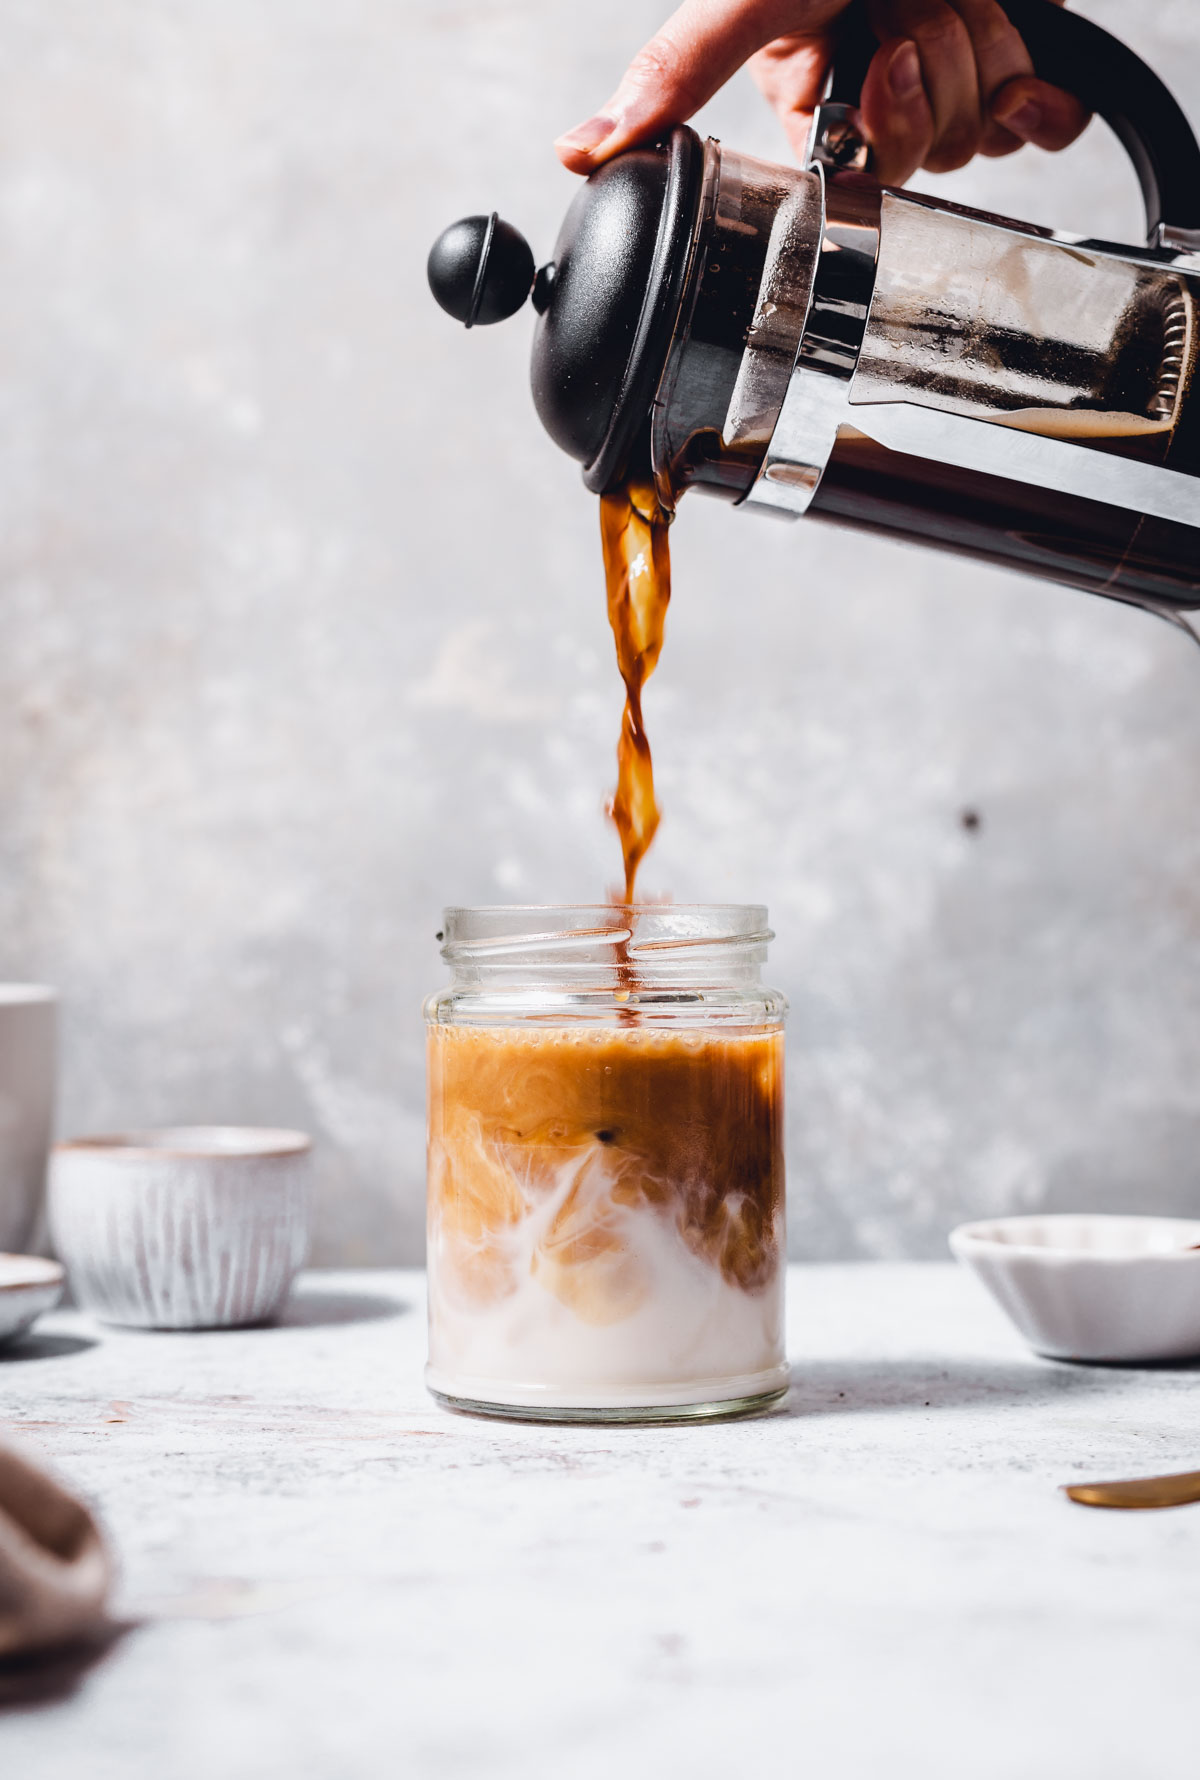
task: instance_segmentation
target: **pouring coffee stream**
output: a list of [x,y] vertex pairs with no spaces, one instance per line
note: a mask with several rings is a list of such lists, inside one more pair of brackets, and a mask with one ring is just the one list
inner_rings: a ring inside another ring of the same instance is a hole
[[638,869],[657,832],[661,816],[654,789],[652,758],[642,712],[642,689],[659,661],[670,594],[669,515],[661,505],[652,480],[630,481],[619,490],[601,497],[601,531],[609,619],[626,696],[618,749],[618,784],[609,810],[621,840],[624,874],[624,904],[634,904]]

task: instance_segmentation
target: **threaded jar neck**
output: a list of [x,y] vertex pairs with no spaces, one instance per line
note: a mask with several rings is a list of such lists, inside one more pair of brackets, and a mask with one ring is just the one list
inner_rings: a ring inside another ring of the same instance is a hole
[[454,985],[484,988],[544,983],[560,987],[571,982],[590,989],[629,987],[632,980],[649,989],[682,985],[757,985],[770,938],[766,908],[760,905],[635,905],[581,904],[449,908],[444,914],[442,956],[451,967]]

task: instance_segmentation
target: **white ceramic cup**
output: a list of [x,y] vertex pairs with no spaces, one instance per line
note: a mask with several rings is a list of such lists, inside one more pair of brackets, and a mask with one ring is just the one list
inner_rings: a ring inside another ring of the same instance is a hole
[[307,1251],[310,1213],[310,1139],[302,1132],[248,1127],[181,1127],[78,1139],[56,1146],[50,1164],[49,1216],[52,1241],[67,1270],[77,1303],[106,1321],[137,1327],[175,1329],[243,1326],[267,1321],[280,1310]]
[[56,997],[54,989],[38,985],[0,983],[0,1251],[22,1252],[33,1236],[42,1202],[54,1107],[56,1048]]

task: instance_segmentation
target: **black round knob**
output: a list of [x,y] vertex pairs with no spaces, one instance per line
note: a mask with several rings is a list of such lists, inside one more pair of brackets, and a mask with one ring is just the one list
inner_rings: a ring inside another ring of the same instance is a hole
[[467,327],[491,324],[507,318],[521,307],[533,286],[535,269],[532,251],[519,231],[501,220],[495,211],[490,216],[478,215],[464,218],[448,227],[432,246],[427,263],[428,280],[433,295],[444,310]]

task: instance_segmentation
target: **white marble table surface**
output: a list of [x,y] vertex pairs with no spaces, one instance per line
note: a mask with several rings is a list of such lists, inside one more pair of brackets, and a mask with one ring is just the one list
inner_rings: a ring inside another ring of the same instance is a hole
[[363,1780],[452,1776],[721,1780],[772,1775],[992,1780],[1163,1780],[1197,1771],[1200,1725],[1195,1706],[1200,1627],[1200,1507],[1139,1515],[1083,1510],[1057,1493],[1062,1480],[1200,1466],[1200,1371],[1073,1369],[1030,1357],[972,1280],[948,1265],[795,1268],[791,1284],[792,1398],[759,1421],[665,1429],[548,1428],[451,1416],[423,1394],[422,1276],[400,1272],[308,1275],[281,1327],[203,1336],[121,1333],[60,1312],[0,1366],[2,1428],[56,1467],[99,1507],[122,1558],[121,1610],[138,1623],[62,1698],[0,1711],[0,1772],[30,1780]]

